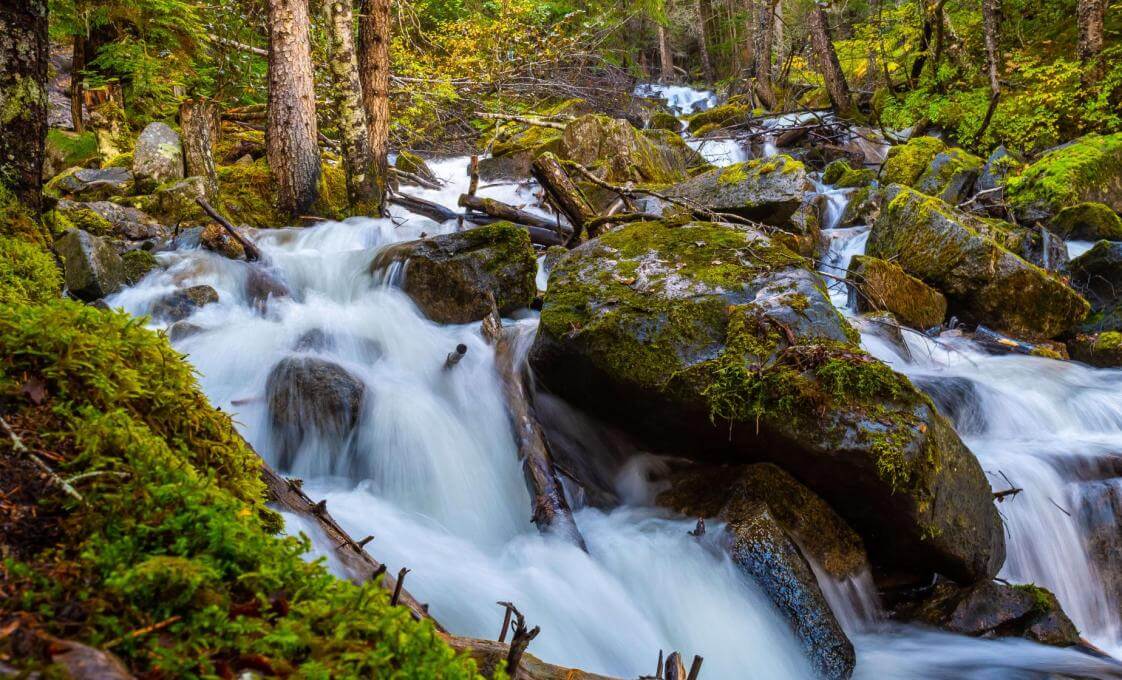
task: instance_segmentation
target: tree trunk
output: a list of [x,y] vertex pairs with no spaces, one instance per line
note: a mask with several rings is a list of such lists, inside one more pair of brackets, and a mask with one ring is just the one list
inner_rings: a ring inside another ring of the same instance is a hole
[[310,25],[307,0],[269,0],[269,26],[268,91],[266,145],[267,158],[277,190],[279,208],[293,217],[308,214],[316,200],[321,171],[309,31]]
[[354,45],[353,24],[354,20],[351,0],[331,0],[329,4],[330,24],[330,63],[334,100],[342,147],[343,164],[346,172],[349,203],[354,213],[377,215],[381,213],[381,192],[377,191],[371,153],[367,117],[363,107],[362,88]]
[[47,14],[47,0],[0,0],[0,183],[12,191],[17,199],[37,212],[41,209],[42,172],[45,137],[47,129],[47,94],[46,90],[48,57]]
[[[567,217],[573,228],[569,241],[571,247],[579,243],[585,224],[596,217],[596,213],[580,190],[566,172],[554,154],[546,152],[533,161],[530,172],[543,188],[548,199],[559,212]],[[589,234],[590,239],[597,234]]]
[[200,176],[206,178],[212,196],[217,196],[218,184],[213,153],[214,145],[217,141],[219,114],[218,104],[212,100],[202,98],[186,100],[180,104],[179,117],[182,134],[186,172],[187,176]]
[[1001,7],[1000,0],[982,0],[983,25],[988,77],[991,93],[989,105],[981,125],[975,137],[975,144],[980,143],[996,109],[1000,94],[1000,83],[999,79],[1000,67],[999,37],[1000,17]]
[[73,130],[77,133],[81,133],[85,130],[83,107],[83,77],[81,72],[85,69],[87,60],[86,55],[86,48],[87,42],[84,36],[77,35],[73,37],[71,80],[69,91]]
[[675,80],[673,60],[669,38],[669,34],[666,27],[661,24],[657,24],[657,32],[660,62],[660,81],[666,83]]
[[371,160],[372,181],[379,202],[384,210],[385,203],[384,198],[388,174],[389,98],[389,76],[390,6],[389,0],[363,0],[360,8],[358,64],[362,90],[362,101],[367,123],[368,143]]
[[808,13],[808,20],[812,47],[826,86],[827,93],[836,112],[844,117],[852,112],[852,103],[848,85],[846,81],[831,40],[823,7],[815,2]]
[[708,42],[709,35],[708,30],[711,12],[711,0],[697,0],[696,5],[698,28],[698,41],[702,72],[705,82],[712,83],[715,79],[715,74],[709,49]]
[[753,42],[753,73],[755,77],[755,90],[758,97],[767,108],[772,109],[776,108],[777,102],[772,85],[772,60],[774,29],[774,20],[775,6],[779,0],[759,0],[757,7],[757,17]]
[[1077,52],[1084,64],[1095,61],[1091,68],[1090,79],[1095,80],[1101,77],[1102,65],[1099,56],[1103,47],[1106,0],[1078,0],[1077,15],[1079,30],[1079,37]]

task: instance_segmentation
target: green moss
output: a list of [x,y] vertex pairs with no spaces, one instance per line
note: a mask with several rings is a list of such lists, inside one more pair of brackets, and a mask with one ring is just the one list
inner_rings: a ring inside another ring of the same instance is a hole
[[219,201],[226,216],[235,224],[244,224],[259,228],[272,228],[289,225],[290,219],[278,210],[274,183],[267,163],[263,158],[251,164],[219,166],[217,172],[219,183]]
[[1054,595],[1046,589],[1033,584],[1018,584],[1013,586],[1014,589],[1021,592],[1030,594],[1033,599],[1033,612],[1038,615],[1048,614],[1059,606],[1057,601]]
[[131,168],[133,164],[133,152],[127,152],[125,153],[118,153],[105,161],[102,166],[104,168],[120,167]]
[[70,228],[80,229],[97,236],[104,236],[112,234],[114,230],[112,223],[95,211],[85,206],[77,205],[75,207],[63,210],[57,209],[43,218],[51,228],[52,233],[57,235],[65,232]]
[[880,180],[883,185],[897,183],[913,187],[922,174],[927,170],[934,158],[946,148],[942,141],[933,137],[922,136],[910,140],[904,145],[892,147],[889,151],[888,156],[881,170]]
[[45,87],[35,78],[16,73],[14,77],[14,82],[5,86],[0,101],[4,103],[0,111],[0,125],[7,126],[19,117],[25,115],[30,111],[36,110],[45,105],[47,96]]
[[848,169],[842,176],[838,178],[834,184],[838,188],[848,188],[865,187],[872,183],[878,177],[874,170],[867,168],[860,169]]
[[[352,215],[347,189],[345,170],[340,166],[327,163],[323,163],[321,172],[316,201],[313,206],[313,214],[317,216],[335,220],[342,220]],[[357,214],[367,215],[371,213],[370,206],[356,206]],[[285,226],[282,222],[271,226]]]
[[66,131],[55,128],[50,128],[47,133],[46,148],[46,154],[58,161],[54,167],[68,168],[76,166],[88,166],[99,158],[96,135],[91,130],[80,134]]
[[1049,224],[1051,230],[1062,237],[1083,240],[1104,240],[1122,241],[1122,219],[1109,206],[1095,202],[1084,202],[1062,209]]
[[692,115],[687,118],[689,132],[699,135],[702,128],[717,129],[745,122],[753,116],[749,105],[740,103],[729,103],[708,109]]
[[4,183],[0,181],[0,236],[8,236],[29,242],[48,246],[52,240],[49,232],[35,217],[30,210],[19,201]]
[[[167,677],[211,677],[244,670],[243,659],[253,659],[253,668],[269,667],[273,676],[478,678],[474,663],[444,645],[430,622],[415,622],[406,608],[389,606],[387,592],[374,583],[359,585],[330,576],[321,561],[305,562],[308,540],[274,536],[279,518],[264,506],[257,456],[234,431],[230,418],[210,406],[198,389],[191,369],[164,339],[124,313],[101,311],[62,299],[40,306],[7,305],[0,316],[0,398],[10,405],[6,418],[23,429],[28,446],[52,452],[51,466],[74,483],[83,500],[78,501],[49,487],[38,500],[39,517],[48,518],[65,539],[42,550],[23,545],[0,565],[0,580],[22,597],[0,599],[0,616],[19,619],[27,627],[102,648],[113,640],[113,650],[136,675]],[[42,383],[46,401],[37,405],[20,394],[29,378]],[[164,627],[157,634],[129,635],[158,621]],[[13,658],[12,637],[0,641],[0,652]],[[35,656],[15,654],[21,663],[36,668]]]
[[1006,198],[1017,210],[1042,209],[1054,214],[1066,207],[1085,200],[1104,200],[1093,196],[1100,193],[1108,194],[1116,190],[1122,171],[1122,132],[1111,135],[1091,134],[1045,154],[1021,173],[1006,183]]
[[648,127],[652,129],[663,129],[678,132],[681,128],[681,121],[671,113],[664,111],[656,111],[651,116]]
[[826,184],[834,184],[852,169],[848,161],[844,159],[837,159],[828,164],[823,171],[822,181]]
[[432,172],[422,158],[406,150],[403,149],[399,151],[394,164],[395,168],[423,177],[432,177]]
[[41,244],[11,237],[0,236],[0,305],[23,303],[41,303],[59,296],[61,292],[62,282],[61,274],[52,256]]
[[157,260],[151,252],[141,249],[136,249],[125,252],[122,256],[126,281],[131,285],[140,281],[148,272],[157,267]]

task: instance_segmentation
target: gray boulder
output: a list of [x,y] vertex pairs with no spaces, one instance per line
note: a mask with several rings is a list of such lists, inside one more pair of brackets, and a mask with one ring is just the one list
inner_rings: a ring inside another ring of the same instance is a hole
[[733,214],[783,228],[790,226],[792,217],[803,203],[805,197],[813,188],[804,165],[788,156],[781,155],[771,158],[753,160],[707,171],[670,188],[665,192],[670,196],[692,202],[710,210]]
[[266,398],[278,453],[278,468],[283,471],[289,469],[306,440],[313,439],[333,445],[334,450],[346,449],[344,440],[357,424],[362,411],[366,392],[364,384],[338,364],[315,357],[294,356],[283,359],[271,371],[266,382]]
[[90,201],[97,201],[117,196],[125,196],[132,192],[134,185],[134,175],[126,168],[112,167],[103,169],[73,168],[53,178],[45,188],[45,192],[59,197],[70,197]]
[[137,140],[133,156],[132,170],[139,187],[146,191],[164,183],[182,179],[184,175],[184,160],[182,144],[179,134],[166,124],[161,122],[153,122],[146,126]]
[[70,294],[84,301],[94,301],[119,290],[125,282],[125,268],[124,263],[110,242],[81,230],[74,229],[55,241],[54,246],[56,252],[63,262],[65,284]]
[[208,304],[218,302],[219,296],[216,290],[208,285],[196,285],[174,291],[162,297],[155,302],[151,310],[151,314],[154,318],[171,321],[179,321],[189,316],[198,309]]
[[56,209],[67,218],[77,222],[77,218],[84,215],[83,211],[91,211],[107,222],[111,233],[119,238],[136,241],[168,237],[169,231],[150,216],[135,208],[107,201],[79,202],[64,199],[59,201]]

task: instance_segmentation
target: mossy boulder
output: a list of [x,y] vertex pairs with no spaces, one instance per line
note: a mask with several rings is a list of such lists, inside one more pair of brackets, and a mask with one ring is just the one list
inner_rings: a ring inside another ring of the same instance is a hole
[[377,254],[370,266],[371,273],[378,275],[395,263],[402,263],[404,270],[399,284],[424,314],[437,323],[466,323],[480,320],[489,313],[493,301],[501,313],[506,314],[529,305],[535,294],[536,259],[527,230],[506,221],[487,226],[393,245]]
[[1122,331],[1122,242],[1106,241],[1098,241],[1088,252],[1071,261],[1069,265],[1072,285],[1089,300],[1092,312],[1080,327],[1081,331],[1088,333],[1103,331]]
[[792,217],[803,203],[806,195],[814,190],[803,164],[786,155],[781,155],[770,158],[751,160],[707,171],[668,189],[667,195],[694,203],[713,211],[729,213],[782,228],[790,226]]
[[1004,145],[1000,145],[991,152],[975,183],[975,189],[977,193],[976,202],[998,214],[1004,214],[1004,186],[1007,179],[1021,170],[1024,164],[1020,156],[1010,151]]
[[1122,367],[1122,332],[1116,331],[1105,331],[1098,333],[1081,333],[1068,340],[1066,344],[1071,359],[1099,367],[1110,368]]
[[941,199],[951,204],[956,205],[966,200],[971,194],[976,180],[984,164],[983,160],[959,148],[948,148],[935,155],[927,168],[915,182],[914,187],[918,190]]
[[833,161],[824,169],[822,179],[823,183],[840,188],[849,188],[866,187],[877,179],[877,174],[874,170],[867,168],[853,168],[847,159],[838,159]]
[[945,143],[935,137],[921,136],[909,140],[906,144],[891,147],[880,173],[880,180],[883,185],[900,184],[907,186],[914,186],[921,176],[926,172],[937,155],[946,149]]
[[1006,198],[1019,217],[1027,221],[1038,220],[1043,221],[1058,214],[1063,208],[1084,202],[1097,202],[1105,204],[1117,212],[1122,212],[1122,132],[1109,135],[1089,134],[1070,143],[1047,152],[1017,175],[1006,182]]
[[897,612],[897,617],[939,627],[954,633],[979,637],[1020,637],[1044,644],[1063,647],[1081,643],[1078,631],[1051,592],[1034,585],[1011,585],[987,581],[965,588],[946,582],[938,583],[927,598],[917,603],[911,603]]
[[206,305],[218,302],[219,298],[218,292],[212,287],[208,285],[197,285],[176,290],[163,296],[155,301],[150,310],[151,315],[156,319],[163,321],[178,321],[188,317],[196,311]]
[[8,236],[0,236],[0,305],[24,303],[37,304],[56,298],[60,295],[62,284],[62,276],[52,256],[42,244]]
[[886,192],[885,205],[870,232],[866,250],[868,255],[895,262],[908,273],[942,292],[947,298],[949,312],[969,323],[982,323],[1017,337],[1052,338],[1083,320],[1089,310],[1088,302],[1057,277],[1015,255],[981,232],[985,225],[939,200],[902,186],[892,186]]
[[946,317],[947,301],[941,293],[906,272],[896,264],[874,257],[857,255],[852,258],[845,277],[854,295],[858,312],[889,311],[904,325],[923,331],[941,325]]
[[196,201],[200,198],[212,203],[215,198],[212,188],[204,177],[195,176],[185,178],[161,185],[152,193],[148,208],[157,219],[168,224],[186,224],[199,223],[210,219]]
[[847,227],[872,224],[878,218],[883,202],[883,192],[871,186],[866,186],[855,190],[850,196],[838,224],[839,227]]
[[97,201],[130,194],[134,187],[133,174],[126,168],[76,168],[69,169],[58,175],[45,185],[43,193],[55,198],[79,198],[86,201]]
[[699,112],[688,117],[688,131],[693,134],[699,134],[701,129],[707,127],[711,130],[747,122],[752,118],[752,110],[750,105],[742,103],[727,103]]
[[682,121],[671,113],[666,111],[655,111],[649,119],[648,128],[653,129],[662,129],[671,131],[676,133],[681,131],[682,125]]
[[136,179],[138,188],[143,192],[147,192],[162,184],[175,182],[184,178],[185,170],[182,143],[178,133],[165,123],[159,122],[152,122],[145,127],[138,138],[133,153],[132,172]]
[[93,301],[104,297],[120,289],[125,281],[123,261],[109,241],[78,229],[73,229],[55,241],[54,247],[63,264],[65,285],[70,294],[84,301]]
[[166,237],[169,233],[167,229],[149,215],[135,208],[107,201],[77,202],[65,198],[58,202],[51,218],[55,223],[54,229],[57,233],[64,232],[68,228],[77,228],[101,236],[109,235],[126,240],[137,241]]
[[614,182],[632,181],[642,183],[665,184],[682,180],[689,176],[690,169],[705,164],[703,158],[674,132],[657,129],[639,131],[625,120],[596,115],[585,115],[569,123],[561,135],[557,153],[560,158],[576,162],[588,167],[603,170],[605,179]]
[[1099,240],[1122,241],[1122,220],[1116,212],[1104,203],[1085,202],[1062,209],[1052,220],[1049,225],[1050,230],[1065,239],[1098,241]]
[[947,422],[909,381],[859,350],[856,335],[830,303],[822,281],[801,258],[758,232],[705,223],[647,223],[627,225],[573,250],[554,267],[530,359],[545,387],[596,415],[633,433],[645,446],[709,462],[774,462],[824,499],[864,538],[872,560],[883,572],[923,579],[934,570],[965,581],[992,576],[1005,558],[1003,536],[987,482],[978,463]]
[[74,167],[95,167],[99,164],[100,156],[98,152],[96,136],[91,132],[77,133],[50,127],[47,134],[44,153],[43,178],[48,180],[67,168]]
[[146,276],[149,272],[158,267],[158,263],[155,257],[150,251],[138,248],[126,252],[122,254],[125,281],[130,285],[134,285]]

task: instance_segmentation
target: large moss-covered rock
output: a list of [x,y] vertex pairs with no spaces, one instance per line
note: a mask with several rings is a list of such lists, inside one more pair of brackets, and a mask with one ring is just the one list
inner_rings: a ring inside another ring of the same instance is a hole
[[1072,285],[1086,297],[1090,303],[1092,312],[1079,327],[1081,331],[1087,333],[1096,333],[1102,331],[1122,331],[1122,242],[1104,241],[1096,243],[1090,250],[1071,261],[1069,266]]
[[918,137],[901,146],[893,147],[890,151],[881,172],[881,182],[886,185],[896,183],[909,186],[953,204],[958,204],[969,196],[984,165],[984,160],[959,148],[948,148],[942,141],[932,137]]
[[122,256],[125,280],[128,284],[133,285],[140,281],[149,272],[157,268],[158,263],[154,255],[150,251],[137,248],[126,252]]
[[792,217],[813,187],[803,164],[786,155],[780,155],[772,158],[751,160],[721,168],[716,168],[698,175],[667,190],[668,195],[695,203],[713,211],[730,213],[779,227],[789,226]]
[[198,176],[184,178],[159,186],[154,192],[148,205],[153,215],[167,224],[200,222],[209,219],[196,201],[201,198],[209,202],[214,202],[213,189],[205,178]]
[[1096,241],[1102,239],[1114,241],[1122,241],[1122,218],[1104,203],[1084,202],[1061,210],[1050,223],[1050,230],[1065,239],[1088,240]]
[[617,182],[631,181],[660,184],[675,182],[687,178],[690,168],[704,165],[704,160],[675,133],[658,129],[639,131],[624,120],[595,115],[587,115],[577,119],[567,125],[560,139],[558,156],[584,165],[604,170],[606,180]]
[[866,251],[869,255],[893,261],[910,274],[941,291],[947,297],[949,312],[970,323],[982,323],[1018,337],[1051,338],[1079,323],[1088,313],[1088,303],[1060,279],[1007,250],[980,231],[986,226],[941,201],[905,187],[893,186],[887,190],[885,205],[871,230]]
[[896,614],[901,618],[940,627],[955,633],[979,637],[1021,637],[1045,644],[1057,646],[1071,646],[1080,642],[1079,633],[1052,593],[1034,585],[1009,585],[987,581],[965,588],[944,582],[937,584],[929,596],[921,602],[909,604]]
[[1001,528],[983,472],[947,422],[909,381],[860,351],[853,332],[829,302],[822,280],[797,256],[757,232],[704,223],[651,223],[624,226],[570,252],[553,271],[530,361],[546,387],[595,414],[631,431],[653,450],[667,450],[701,460],[743,463],[771,461],[788,471],[833,506],[865,540],[871,557],[883,572],[923,578],[934,570],[965,581],[992,576],[1005,557]]
[[943,295],[918,279],[908,274],[894,263],[870,256],[853,256],[845,278],[856,293],[856,307],[859,312],[889,311],[902,323],[913,328],[924,330],[940,325],[946,317],[947,302]]
[[1071,359],[1094,366],[1111,368],[1122,367],[1122,332],[1114,331],[1104,331],[1097,333],[1081,333],[1068,340],[1066,344]]
[[93,168],[71,168],[53,178],[44,188],[44,193],[55,198],[70,197],[90,201],[97,201],[118,196],[124,196],[132,192],[134,185],[133,174],[126,168],[113,167],[101,169]]
[[142,240],[167,237],[168,230],[147,214],[135,208],[107,201],[77,202],[62,198],[58,203],[54,212],[53,219],[57,220],[55,227],[58,231],[65,231],[65,227],[79,228],[97,235],[110,235],[127,240]]
[[1099,202],[1107,205],[1117,212],[1122,212],[1122,132],[1109,135],[1089,134],[1070,143],[1047,152],[1018,175],[1008,180],[1006,187],[1007,200],[1021,218],[1027,220],[1044,220],[1059,213],[1062,209],[1083,202]]
[[706,131],[747,122],[752,117],[752,109],[748,104],[740,103],[727,103],[699,112],[688,117],[688,132],[697,134],[701,131]]
[[74,167],[87,167],[96,166],[100,158],[98,151],[96,137],[93,133],[88,131],[80,134],[55,128],[50,128],[47,134],[44,152],[43,179],[50,179],[67,168]]
[[922,136],[909,140],[906,144],[894,146],[889,149],[887,158],[881,169],[880,180],[883,185],[898,184],[913,186],[930,166],[935,157],[946,149],[945,144],[939,139],[932,137]]
[[490,311],[492,298],[500,312],[505,314],[529,305],[535,294],[536,259],[526,229],[510,223],[501,222],[487,226],[394,245],[380,252],[371,263],[371,273],[379,273],[395,263],[402,263],[404,268],[400,285],[427,317],[440,323],[466,323],[480,320]]
[[140,188],[144,191],[149,191],[159,185],[183,179],[185,175],[182,143],[178,133],[165,123],[153,122],[147,125],[138,137],[133,154],[132,171]]
[[125,282],[124,263],[109,241],[75,228],[54,242],[55,250],[63,262],[64,276],[66,286],[71,295],[86,301],[96,300],[119,290]]

